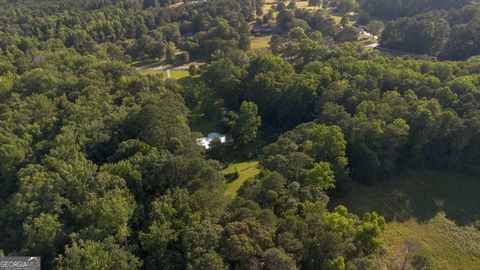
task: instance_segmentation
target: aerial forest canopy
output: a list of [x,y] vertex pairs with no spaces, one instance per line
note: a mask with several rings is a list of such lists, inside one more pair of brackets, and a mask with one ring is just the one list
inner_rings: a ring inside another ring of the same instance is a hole
[[[354,0],[311,1],[300,9],[300,1],[267,3],[262,0],[214,0],[196,1],[156,0],[0,0],[0,256],[41,256],[44,269],[264,269],[268,270],[321,269],[395,269],[385,254],[382,235],[388,225],[384,217],[374,212],[355,215],[344,206],[330,203],[330,199],[348,195],[354,183],[373,185],[408,169],[429,169],[480,177],[480,56],[480,7],[473,1]],[[396,57],[373,49],[358,41],[360,22],[381,31],[380,46],[457,61],[447,61],[417,56]],[[232,176],[222,171],[237,156],[258,162],[258,171],[237,187],[232,198],[225,195],[226,186],[242,172],[236,168]],[[228,135],[227,144],[216,137],[207,150],[195,142],[202,134],[194,126],[198,117]],[[432,269],[428,258],[419,256],[411,262],[413,269]],[[268,33],[269,40],[264,49],[256,49],[254,42]],[[355,24],[344,14],[359,13]],[[176,79],[172,74],[186,74],[184,79]],[[341,18],[335,17],[335,11],[345,15]]]
[[439,11],[437,10],[417,15],[413,17],[400,18],[388,23],[385,28],[382,38],[382,46],[395,49],[436,56],[442,59],[464,60],[472,56],[477,55],[480,51],[478,33],[480,26],[480,5],[468,6],[459,9],[452,9],[445,11]]
[[464,6],[472,2],[471,0],[400,0],[402,1],[394,0],[365,0],[361,2],[362,8],[367,12],[374,16],[376,16],[387,19],[393,19],[399,17],[405,17],[414,15],[419,13],[428,11],[436,9],[441,10],[445,10],[453,8],[459,8]]
[[478,36],[480,17],[480,7],[478,1],[466,0],[414,0],[410,1],[366,0],[362,2],[363,14],[365,20],[377,18],[383,20],[387,20],[380,45],[387,48],[433,56],[448,60],[465,60],[480,53]]

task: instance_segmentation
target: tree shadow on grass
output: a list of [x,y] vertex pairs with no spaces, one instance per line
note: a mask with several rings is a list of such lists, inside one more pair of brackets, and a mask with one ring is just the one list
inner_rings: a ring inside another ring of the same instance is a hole
[[351,211],[361,216],[366,211],[375,211],[384,216],[389,221],[406,221],[414,217],[419,223],[425,223],[436,216],[439,212],[444,212],[447,218],[462,226],[470,225],[480,220],[480,179],[476,179],[471,177],[425,170],[418,170],[414,171],[407,171],[388,180],[377,184],[371,187],[363,186],[356,184],[352,193],[344,200],[340,199],[339,204],[344,203]]

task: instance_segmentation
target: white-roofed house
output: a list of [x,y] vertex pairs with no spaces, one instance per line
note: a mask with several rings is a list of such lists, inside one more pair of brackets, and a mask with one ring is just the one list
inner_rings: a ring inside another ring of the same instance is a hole
[[227,142],[227,136],[219,133],[218,132],[214,132],[209,134],[205,137],[199,138],[196,141],[198,145],[202,146],[206,149],[210,149],[210,145],[211,141],[215,138],[218,138],[222,144]]

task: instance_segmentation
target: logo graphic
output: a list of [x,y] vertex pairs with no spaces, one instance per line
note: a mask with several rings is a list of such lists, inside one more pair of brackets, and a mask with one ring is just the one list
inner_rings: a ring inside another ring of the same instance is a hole
[[41,270],[41,258],[39,257],[0,257],[0,270]]

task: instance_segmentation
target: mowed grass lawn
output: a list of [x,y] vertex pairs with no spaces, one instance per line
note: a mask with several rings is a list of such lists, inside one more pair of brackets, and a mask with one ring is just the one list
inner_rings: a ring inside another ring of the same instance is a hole
[[167,77],[166,71],[162,70],[140,70],[136,71],[143,75],[159,75],[163,78],[161,79],[166,79]]
[[[189,70],[177,70],[171,69],[170,72],[171,79],[175,79],[177,80],[191,76],[190,75],[188,71]],[[167,79],[167,71],[165,70],[138,70],[139,73],[144,75],[151,74],[155,75],[157,74],[163,77],[161,78],[165,80]]]
[[265,36],[253,36],[251,39],[251,49],[253,50],[257,50],[268,49],[269,47],[269,43],[271,39],[272,35],[267,35]]
[[170,69],[170,74],[172,79],[181,79],[190,76],[189,71],[187,70],[176,70],[172,69],[171,71]]
[[419,171],[408,171],[389,180],[372,186],[366,186],[354,184],[351,194],[342,199],[332,199],[333,205],[344,204],[352,212],[360,216],[366,211],[375,211],[385,216],[388,222],[384,237],[386,252],[395,269],[401,269],[403,263],[408,250],[431,257],[435,269],[448,270],[452,269],[470,270],[480,270],[480,231],[471,225],[480,220],[480,198],[478,194],[480,187],[480,179],[475,179],[468,177],[423,170]]
[[240,172],[238,178],[230,180],[227,184],[225,195],[228,198],[234,198],[236,195],[238,190],[243,184],[245,182],[249,179],[257,175],[260,171],[258,164],[258,161],[246,161],[244,162],[232,163],[227,166],[224,170],[224,174],[231,174],[236,171]]

